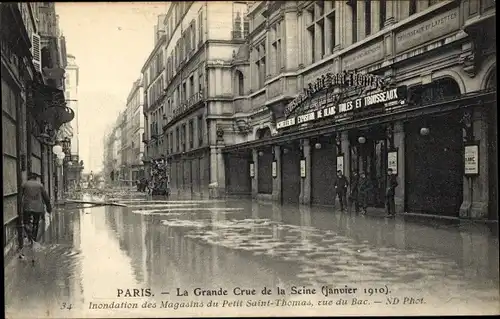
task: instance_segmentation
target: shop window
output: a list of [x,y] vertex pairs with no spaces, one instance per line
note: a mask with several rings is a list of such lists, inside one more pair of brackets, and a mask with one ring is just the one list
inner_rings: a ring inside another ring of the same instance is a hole
[[460,89],[456,81],[450,78],[444,78],[425,85],[421,85],[409,88],[409,99],[411,104],[416,105],[425,105],[448,100],[451,99],[456,98],[460,96]]

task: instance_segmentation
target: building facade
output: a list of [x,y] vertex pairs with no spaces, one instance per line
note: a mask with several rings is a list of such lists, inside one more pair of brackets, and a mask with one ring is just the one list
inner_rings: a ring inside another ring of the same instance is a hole
[[71,134],[70,148],[67,161],[65,166],[67,185],[71,188],[80,186],[81,182],[81,175],[84,168],[83,160],[80,159],[79,154],[79,119],[78,94],[79,72],[79,68],[76,62],[75,55],[67,54],[67,64],[65,70],[65,97],[68,105],[75,113],[75,117],[73,121],[69,123]]
[[250,48],[249,71],[242,76],[251,79],[250,101],[252,114],[246,118],[253,128],[247,138],[252,141],[225,147],[226,193],[232,193],[231,185],[246,185],[254,197],[289,203],[321,205],[335,205],[333,184],[336,171],[340,170],[351,180],[353,172],[366,172],[373,186],[370,207],[384,207],[387,168],[392,168],[397,175],[398,182],[395,199],[398,212],[419,213],[479,219],[498,219],[496,174],[497,170],[496,135],[496,53],[494,23],[496,15],[494,0],[454,1],[409,1],[310,1],[282,2],[262,1],[254,2],[249,12],[250,30],[248,41]]
[[1,3],[0,7],[1,23],[0,29],[1,43],[2,126],[3,174],[4,195],[3,200],[4,253],[9,250],[15,237],[17,217],[22,205],[20,188],[29,173],[37,174],[48,190],[52,200],[58,192],[56,167],[52,147],[56,143],[57,133],[62,125],[72,120],[74,115],[71,109],[66,107],[64,97],[64,82],[65,52],[64,38],[60,36],[53,3]]
[[142,79],[138,79],[134,83],[127,99],[127,105],[126,110],[128,118],[127,127],[127,159],[128,179],[134,181],[141,179],[144,175],[144,170],[142,161],[144,152],[144,145],[142,142],[142,138],[144,131],[144,117],[142,113],[144,101],[144,90],[142,84]]
[[235,97],[233,88],[234,84],[232,75],[233,61],[240,49],[245,46],[245,34],[249,33],[245,17],[247,6],[247,2],[211,2],[197,1],[172,3],[163,21],[165,31],[143,67],[145,98],[144,108],[145,124],[146,162],[163,157],[167,158],[171,192],[189,194],[194,196],[215,197],[224,195],[225,174],[223,157],[221,151],[224,145],[237,141],[239,137],[233,137],[235,131],[232,122],[239,113],[246,112],[247,100],[237,100],[238,107],[236,111],[233,107]]

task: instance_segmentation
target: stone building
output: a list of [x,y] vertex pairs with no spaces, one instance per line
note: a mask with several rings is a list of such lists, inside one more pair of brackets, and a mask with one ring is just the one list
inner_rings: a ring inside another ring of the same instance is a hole
[[127,137],[126,141],[127,147],[126,151],[127,153],[127,179],[134,181],[144,177],[144,170],[142,161],[144,150],[144,145],[142,142],[142,135],[144,132],[144,117],[142,113],[144,100],[144,90],[142,84],[142,79],[138,79],[134,83],[127,99],[126,111],[128,120],[126,124]]
[[20,188],[30,172],[37,174],[53,199],[58,191],[55,161],[52,148],[56,141],[58,131],[63,124],[73,120],[74,112],[65,105],[64,92],[65,42],[59,31],[53,3],[0,3],[1,69],[2,117],[3,183],[4,192],[3,199],[4,252],[12,247],[17,217],[21,209],[21,197]]
[[370,206],[383,208],[387,168],[392,168],[397,175],[396,204],[398,212],[419,213],[481,219],[498,219],[497,205],[496,100],[496,12],[493,0],[445,1],[368,1],[257,1],[251,7],[248,16],[250,23],[248,71],[242,77],[251,79],[251,90],[248,95],[253,113],[246,118],[253,128],[248,137],[252,141],[226,146],[223,150],[226,160],[226,193],[232,193],[231,185],[245,185],[255,198],[311,205],[335,205],[333,184],[336,170],[341,170],[351,180],[353,172],[366,172],[374,186]]
[[75,117],[73,121],[69,123],[71,134],[69,154],[68,154],[65,165],[65,175],[68,187],[79,187],[81,182],[81,175],[84,168],[83,163],[79,155],[79,128],[80,130],[79,115],[78,87],[79,85],[79,68],[74,55],[68,54],[67,57],[67,64],[65,70],[65,96],[68,106],[75,112]]
[[239,112],[246,112],[247,102],[238,100],[239,111],[232,107],[235,100],[232,75],[234,72],[233,57],[245,43],[244,39],[248,32],[248,24],[245,17],[247,6],[246,2],[172,2],[162,22],[162,33],[142,70],[143,74],[145,94],[144,104],[146,156],[145,161],[158,159],[164,156],[168,162],[171,192],[195,195],[216,197],[224,194],[225,174],[223,157],[221,151],[223,146],[234,141],[235,128],[232,124]]

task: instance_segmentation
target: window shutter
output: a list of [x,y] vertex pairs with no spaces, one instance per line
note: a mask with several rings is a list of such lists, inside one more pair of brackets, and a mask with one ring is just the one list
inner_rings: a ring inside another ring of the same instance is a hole
[[41,39],[39,35],[33,32],[32,37],[32,46],[31,51],[32,49],[33,63],[34,64],[36,71],[37,71],[41,73],[42,72],[41,53]]

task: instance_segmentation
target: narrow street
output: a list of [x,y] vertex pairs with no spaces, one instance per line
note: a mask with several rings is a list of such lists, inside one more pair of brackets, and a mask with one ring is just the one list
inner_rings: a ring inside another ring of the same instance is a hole
[[[406,222],[399,216],[395,219],[336,212],[326,208],[283,206],[246,200],[194,200],[166,198],[147,199],[144,194],[133,193],[115,199],[129,207],[99,207],[76,209],[58,209],[42,240],[42,249],[32,252],[36,261],[11,259],[5,269],[6,313],[7,317],[85,317],[120,317],[165,316],[278,314],[282,315],[403,314],[496,314],[499,310],[498,238],[483,224],[471,224],[458,226],[434,224],[430,221]],[[313,307],[289,307],[285,306],[228,308],[184,307],[186,302],[204,302],[217,297],[193,296],[194,289],[227,289],[230,295],[224,299],[277,300],[275,292],[278,286],[290,291],[291,286],[321,289],[325,284],[329,287],[358,287],[358,293],[339,297],[349,301],[345,306],[317,306],[320,300],[339,300],[338,296],[325,296],[323,292],[308,296],[286,294],[281,300],[312,300]],[[156,309],[91,309],[93,305],[123,301],[138,302],[140,308],[144,302],[158,303]],[[254,288],[260,293],[263,287],[272,288],[273,297],[236,297],[233,290],[237,287],[246,290]],[[126,289],[150,288],[154,296],[128,297]],[[407,298],[407,305],[387,305],[387,297]],[[353,297],[369,300],[372,306],[352,305]],[[382,294],[369,295],[365,288],[382,289]],[[178,296],[177,288],[188,291],[190,296]],[[165,309],[158,309],[162,301],[172,303]]]

